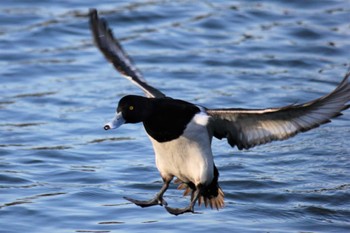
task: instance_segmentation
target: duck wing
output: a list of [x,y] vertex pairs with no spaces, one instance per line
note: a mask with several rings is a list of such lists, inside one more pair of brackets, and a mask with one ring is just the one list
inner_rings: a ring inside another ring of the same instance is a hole
[[228,142],[232,147],[236,146],[240,149],[248,149],[252,147],[270,142],[276,140],[285,140],[295,135],[300,132],[304,132],[317,127],[322,124],[330,122],[331,118],[333,118],[343,114],[340,112],[349,108],[350,94],[349,71],[337,88],[327,95],[309,102],[302,104],[285,106],[280,108],[258,109],[208,109],[207,113],[211,116],[208,128],[212,135],[218,139],[227,138]]
[[117,70],[125,77],[131,81],[144,91],[147,97],[154,98],[162,98],[166,95],[157,89],[149,85],[145,80],[142,75],[134,65],[132,61],[129,57],[124,51],[117,39],[113,35],[112,30],[108,26],[107,22],[103,18],[99,18],[98,14],[96,9],[90,9],[89,15],[90,21],[90,26],[93,36],[96,45],[104,55],[108,61],[112,63]]

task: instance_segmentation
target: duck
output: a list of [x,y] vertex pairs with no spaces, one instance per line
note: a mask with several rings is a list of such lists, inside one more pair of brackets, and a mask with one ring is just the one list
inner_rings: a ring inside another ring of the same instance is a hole
[[[225,138],[231,147],[236,147],[241,150],[280,140],[285,140],[298,134],[318,127],[341,115],[343,111],[349,108],[350,95],[349,70],[343,79],[333,91],[317,99],[301,104],[292,104],[284,107],[259,109],[225,108],[209,108],[182,100],[169,97],[158,89],[148,84],[114,35],[106,20],[100,17],[96,9],[90,9],[89,13],[90,27],[95,45],[120,74],[136,85],[144,92],[145,96],[133,95],[126,95],[119,100],[115,115],[112,120],[104,125],[105,130],[116,129],[125,124],[131,124],[142,123],[154,149],[156,166],[163,181],[162,187],[151,200],[137,200],[126,196],[125,199],[143,208],[158,205],[163,206],[170,214],[177,215],[188,213],[195,213],[194,208],[196,203],[219,210],[225,207],[224,193],[219,184],[219,172],[215,164],[211,147],[213,138],[221,139]],[[184,196],[190,196],[190,201],[188,205],[182,208],[170,207],[164,199],[164,195],[173,179],[179,190],[184,190]]]

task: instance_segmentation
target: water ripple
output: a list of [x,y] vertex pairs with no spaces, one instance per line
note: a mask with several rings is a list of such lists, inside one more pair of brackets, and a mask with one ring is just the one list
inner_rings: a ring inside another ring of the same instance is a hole
[[[161,188],[162,181],[156,168],[152,147],[141,125],[131,125],[105,132],[102,125],[114,115],[116,102],[125,94],[143,93],[118,75],[93,45],[88,23],[88,10],[92,7],[98,8],[101,15],[107,18],[116,35],[149,82],[171,96],[191,101],[210,107],[232,107],[257,108],[299,103],[319,97],[335,87],[349,67],[349,5],[344,1],[267,1],[261,2],[233,1],[215,1],[160,0],[136,1],[102,1],[91,5],[84,1],[64,1],[59,3],[43,1],[29,2],[4,1],[0,10],[1,85],[0,113],[0,231],[6,228],[6,233],[29,232],[145,232],[177,232],[182,231],[201,232],[347,232],[349,228],[349,141],[349,111],[330,124],[285,142],[279,142],[245,151],[228,148],[226,141],[213,141],[215,162],[220,171],[220,184],[225,193],[225,209],[216,211],[196,206],[197,215],[169,216],[162,206],[142,209],[126,201],[123,196],[145,199],[150,198]],[[164,197],[173,206],[185,206],[190,201],[172,184]]]

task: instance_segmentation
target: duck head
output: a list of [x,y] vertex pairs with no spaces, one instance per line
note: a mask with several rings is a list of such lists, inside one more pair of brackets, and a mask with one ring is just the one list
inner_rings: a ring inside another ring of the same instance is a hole
[[104,130],[115,129],[126,123],[139,123],[143,121],[150,115],[151,107],[151,99],[145,97],[134,95],[126,95],[119,101],[114,118],[104,126]]

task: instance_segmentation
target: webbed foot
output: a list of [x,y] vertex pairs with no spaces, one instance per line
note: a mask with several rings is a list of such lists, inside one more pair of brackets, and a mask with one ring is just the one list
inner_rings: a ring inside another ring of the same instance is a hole
[[146,201],[142,201],[126,197],[123,198],[133,203],[138,206],[142,207],[143,208],[152,206],[157,205],[166,206],[167,204],[167,202],[162,198],[156,197],[150,200]]
[[165,207],[165,208],[169,213],[174,215],[178,215],[186,213],[201,214],[200,212],[195,212],[193,208],[193,206],[189,206],[184,208],[173,208],[166,206]]

